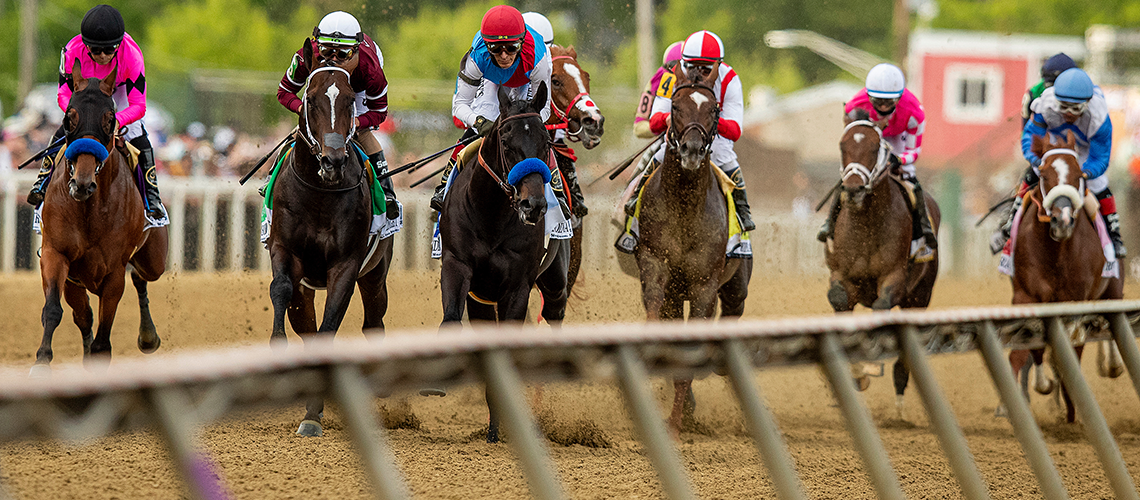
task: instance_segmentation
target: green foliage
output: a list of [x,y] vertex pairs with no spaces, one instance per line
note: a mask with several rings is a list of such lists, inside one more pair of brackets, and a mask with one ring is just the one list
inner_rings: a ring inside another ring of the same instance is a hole
[[1127,28],[1140,27],[1140,0],[1108,0],[1093,2],[1081,0],[1010,0],[982,2],[975,0],[939,0],[939,16],[931,23],[936,28],[994,31],[1009,33],[1035,33],[1082,36],[1090,24],[1107,24]]
[[455,80],[461,57],[470,47],[485,11],[500,2],[493,0],[482,0],[465,4],[457,10],[431,6],[422,7],[418,16],[403,19],[397,23],[394,30],[384,30],[382,26],[375,28],[373,36],[385,54],[385,74],[391,78]]

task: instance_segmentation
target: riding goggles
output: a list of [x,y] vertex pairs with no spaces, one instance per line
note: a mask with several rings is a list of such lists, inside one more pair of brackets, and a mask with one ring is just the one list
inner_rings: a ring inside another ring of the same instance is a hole
[[1088,108],[1088,102],[1074,102],[1058,101],[1058,111],[1063,114],[1074,115],[1082,115]]
[[880,114],[888,115],[894,112],[898,102],[898,98],[881,98],[871,97],[870,102],[877,112],[881,110],[887,111],[884,113],[880,111]]
[[110,46],[88,46],[88,49],[91,55],[112,54],[116,52],[120,44],[115,44]]
[[522,42],[518,40],[517,42],[497,43],[488,44],[487,46],[490,53],[497,55],[501,54],[505,52],[509,55],[513,55],[521,50]]
[[710,75],[713,69],[713,65],[695,62],[684,61],[682,66],[687,74],[699,74],[703,77]]
[[321,57],[327,60],[332,60],[343,61],[347,60],[353,56],[356,50],[356,47],[331,47],[323,45],[319,47],[319,52]]

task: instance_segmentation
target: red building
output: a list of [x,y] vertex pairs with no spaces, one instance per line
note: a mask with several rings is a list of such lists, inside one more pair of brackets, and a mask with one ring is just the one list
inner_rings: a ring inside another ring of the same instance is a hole
[[908,88],[922,100],[926,115],[926,125],[920,161],[923,169],[957,168],[969,174],[984,168],[993,168],[1020,157],[1021,109],[1024,92],[1039,81],[1041,63],[1053,54],[1064,52],[1080,63],[1086,56],[1084,37],[1029,35],[939,30],[921,30],[911,34],[908,61]]

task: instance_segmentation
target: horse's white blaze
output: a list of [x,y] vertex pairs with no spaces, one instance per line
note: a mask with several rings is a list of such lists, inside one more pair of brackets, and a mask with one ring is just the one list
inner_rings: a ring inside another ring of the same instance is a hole
[[856,143],[861,143],[864,138],[865,138],[865,134],[861,133],[857,133],[853,135],[853,138]]
[[700,93],[694,92],[690,94],[691,99],[696,103],[699,109],[703,104],[709,101],[708,97]]
[[573,78],[577,85],[578,89],[578,93],[587,93],[584,82],[583,82],[579,68],[572,64],[563,64],[563,69],[567,75]]
[[1065,161],[1059,158],[1053,161],[1052,164],[1053,169],[1057,172],[1058,176],[1058,180],[1059,184],[1068,184],[1067,180],[1069,171],[1069,164]]
[[327,89],[326,94],[330,100],[331,118],[331,125],[335,130],[336,122],[336,99],[340,92],[336,85],[332,85]]

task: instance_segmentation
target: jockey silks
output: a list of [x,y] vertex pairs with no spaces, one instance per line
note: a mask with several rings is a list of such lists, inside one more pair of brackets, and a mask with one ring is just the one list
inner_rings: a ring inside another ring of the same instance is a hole
[[[913,165],[921,152],[922,138],[925,127],[925,115],[923,107],[917,97],[905,88],[895,110],[888,118],[886,128],[882,130],[883,136],[890,144],[894,154],[898,157],[903,170],[911,175],[915,174]],[[867,110],[873,122],[882,119],[871,104],[866,89],[861,89],[845,106],[845,115],[857,108]]]
[[[350,85],[356,94],[355,103],[355,113],[360,122],[357,129],[364,130],[378,126],[385,121],[388,109],[387,95],[388,85],[383,69],[383,55],[377,44],[368,35],[363,34],[364,39],[358,46],[358,63],[356,69],[350,74]],[[302,46],[294,55],[289,66],[281,80],[277,94],[280,103],[295,113],[299,113],[303,101],[295,94],[304,86],[310,72],[303,63]],[[310,39],[314,56],[318,53],[318,44]]]
[[112,95],[117,110],[116,117],[120,126],[127,126],[126,140],[130,140],[143,134],[141,119],[146,112],[146,82],[143,56],[140,48],[129,34],[125,34],[111,62],[106,65],[99,65],[91,57],[81,35],[77,35],[68,42],[62,50],[59,71],[59,87],[57,93],[57,102],[61,110],[66,110],[73,93],[72,71],[75,61],[79,60],[81,77],[104,79],[114,67],[116,72],[115,87]]
[[[1025,157],[1036,168],[1040,160],[1032,151],[1032,136],[1037,135],[1044,135],[1046,131],[1063,138],[1066,131],[1072,131],[1076,139],[1076,149],[1082,169],[1090,179],[1089,188],[1098,191],[1091,181],[1104,175],[1109,165],[1112,142],[1112,127],[1108,112],[1107,103],[1100,88],[1095,86],[1093,97],[1088,101],[1088,109],[1072,124],[1068,123],[1059,111],[1059,103],[1054,92],[1054,88],[1050,87],[1044,91],[1040,97],[1031,104],[1032,116],[1025,126],[1021,140],[1022,150]],[[1101,190],[1108,185],[1106,180]]]
[[[522,47],[511,66],[505,69],[497,66],[480,33],[476,33],[470,50],[464,55],[456,83],[456,89],[453,99],[453,116],[469,128],[480,115],[489,120],[497,119],[499,112],[497,93],[499,86],[507,87],[511,100],[518,101],[531,99],[540,82],[545,82],[547,89],[546,101],[550,102],[552,59],[544,43],[534,43],[543,38],[528,26],[524,36]],[[550,109],[548,104],[539,112],[543,121],[549,118]]]
[[[720,109],[720,119],[717,136],[713,140],[710,159],[716,165],[726,171],[737,165],[737,156],[734,150],[734,142],[739,139],[744,112],[742,82],[732,67],[720,62],[716,70],[715,80],[712,89],[717,98]],[[651,126],[655,134],[664,131],[667,118],[672,109],[672,88],[664,89],[659,88],[653,103],[650,115]],[[663,160],[665,148],[661,148],[654,157],[659,162]],[[673,71],[681,71],[679,64],[673,66]],[[661,124],[660,129],[656,124]]]

